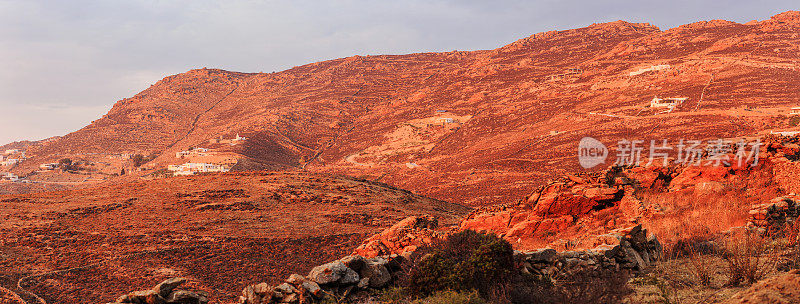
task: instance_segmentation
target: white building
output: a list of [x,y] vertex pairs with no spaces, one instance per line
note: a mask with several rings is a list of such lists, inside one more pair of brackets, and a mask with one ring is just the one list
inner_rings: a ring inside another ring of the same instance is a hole
[[800,131],[772,131],[769,133],[773,134],[788,137],[792,137],[797,135],[800,134]]
[[7,181],[15,182],[19,181],[19,177],[16,175],[12,173],[6,173],[2,175],[0,175],[0,180]]
[[47,164],[42,164],[38,167],[42,170],[54,170],[59,167],[59,164],[57,163],[45,163]]
[[800,115],[800,107],[793,107],[795,108],[791,108],[790,113],[790,115]]
[[11,154],[19,153],[21,151],[17,149],[9,149],[4,151],[6,155]]
[[192,175],[196,173],[217,172],[226,172],[230,171],[230,168],[220,165],[205,163],[186,163],[181,165],[169,165],[168,168],[169,171],[173,171],[173,176],[186,175]]
[[679,98],[658,98],[656,95],[651,101],[650,107],[655,108],[667,108],[672,109],[680,105],[689,98],[685,97]]
[[631,72],[630,71],[629,76],[636,76],[645,73],[653,71],[659,71],[663,70],[670,69],[670,65],[669,64],[665,64],[663,65],[657,65],[651,66],[647,68],[642,68],[636,71]]
[[5,166],[11,166],[21,162],[23,160],[19,159],[12,159],[10,158],[0,162],[0,165]]
[[193,148],[193,149],[185,151],[176,152],[176,158],[181,158],[194,155],[195,156],[206,156],[209,149],[205,148]]

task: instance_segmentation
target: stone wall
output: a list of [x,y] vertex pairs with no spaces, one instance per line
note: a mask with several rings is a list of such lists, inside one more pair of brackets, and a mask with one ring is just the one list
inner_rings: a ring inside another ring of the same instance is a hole
[[773,199],[766,203],[753,205],[749,213],[749,219],[748,226],[753,227],[762,228],[770,232],[779,232],[788,227],[792,227],[797,220],[800,213],[800,206],[798,206],[798,198],[795,196],[789,196],[785,197],[778,197]]
[[[305,276],[293,274],[284,282],[276,286],[263,283],[247,286],[240,297],[239,304],[306,303],[313,303],[325,297],[343,299],[361,290],[385,288],[402,274],[403,265],[408,259],[406,255],[391,254],[386,256],[368,257],[353,255],[315,267]],[[662,247],[656,237],[648,233],[639,225],[622,229],[618,229],[594,239],[597,244],[592,250],[558,252],[553,249],[543,249],[523,252],[515,250],[515,256],[523,262],[522,272],[540,275],[554,275],[560,273],[590,270],[604,270],[637,272],[645,269],[661,256]],[[408,220],[398,227],[410,227],[419,220]],[[392,233],[383,236],[396,235]]]
[[530,274],[550,276],[560,273],[582,270],[597,270],[601,268],[607,270],[626,270],[634,272],[639,272],[650,266],[661,257],[663,247],[654,235],[648,235],[646,230],[641,228],[641,224],[630,228],[617,230],[597,237],[604,242],[591,250],[557,252],[553,249],[542,249],[524,252],[516,252],[523,262],[523,267],[522,271]]

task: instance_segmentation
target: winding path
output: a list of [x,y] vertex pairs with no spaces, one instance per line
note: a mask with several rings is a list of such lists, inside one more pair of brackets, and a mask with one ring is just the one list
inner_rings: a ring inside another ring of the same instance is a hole
[[223,101],[237,90],[240,86],[237,81],[236,87],[212,104],[209,108],[195,116],[188,131],[180,138],[171,144],[166,147],[166,149],[172,148],[172,147],[185,139],[195,130],[201,116],[208,113],[214,109],[217,105]]

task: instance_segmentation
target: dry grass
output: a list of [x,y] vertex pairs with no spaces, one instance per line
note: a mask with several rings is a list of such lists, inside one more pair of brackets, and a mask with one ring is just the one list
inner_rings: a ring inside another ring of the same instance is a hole
[[712,278],[712,271],[711,269],[712,263],[710,254],[703,253],[701,250],[693,248],[690,253],[688,260],[687,267],[691,273],[695,278],[700,285],[705,286],[711,286]]
[[732,286],[737,286],[743,283],[752,284],[762,278],[768,273],[774,270],[777,259],[773,242],[769,236],[763,236],[750,230],[735,234],[723,238],[724,250],[722,256],[728,264],[728,281],[725,285]]
[[664,213],[655,215],[646,223],[648,230],[656,234],[667,250],[671,250],[673,246],[688,242],[690,243],[710,240],[720,233],[735,227],[740,227],[746,224],[749,211],[752,205],[767,201],[781,194],[781,190],[772,182],[772,176],[769,170],[757,170],[741,177],[737,180],[725,183],[725,187],[721,192],[699,193],[691,189],[675,192],[643,192],[638,194],[641,200],[652,207],[660,208]]

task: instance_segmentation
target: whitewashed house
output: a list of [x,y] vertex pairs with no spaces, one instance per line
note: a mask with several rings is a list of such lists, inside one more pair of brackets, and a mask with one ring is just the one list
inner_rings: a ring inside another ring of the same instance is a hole
[[7,181],[16,182],[20,180],[18,176],[12,173],[6,173],[2,175],[0,175],[0,180]]
[[19,163],[23,160],[14,158],[15,159],[9,158],[5,160],[1,162],[0,161],[0,165],[5,166],[11,166]]
[[173,172],[173,176],[186,175],[193,175],[196,173],[219,172],[227,172],[231,170],[226,166],[219,165],[206,163],[186,163],[181,165],[169,165],[168,170]]
[[59,164],[57,163],[47,163],[43,164],[40,164],[39,168],[42,170],[54,170],[59,167]]
[[655,108],[669,108],[671,109],[682,104],[682,103],[688,99],[688,97],[676,98],[658,98],[656,95],[651,101],[650,107]]
[[193,148],[193,149],[185,151],[176,152],[176,158],[181,158],[194,155],[195,156],[204,156],[208,155],[206,154],[209,150],[206,148]]

